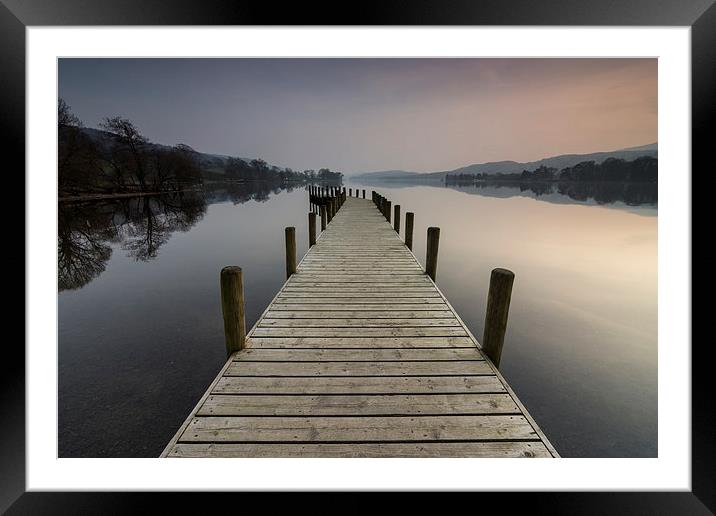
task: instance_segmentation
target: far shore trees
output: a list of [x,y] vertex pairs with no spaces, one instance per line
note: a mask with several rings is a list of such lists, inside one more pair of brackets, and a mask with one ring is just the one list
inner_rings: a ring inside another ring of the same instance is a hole
[[631,161],[627,161],[619,158],[608,158],[601,163],[593,161],[585,161],[559,171],[555,168],[542,165],[533,171],[525,170],[521,173],[509,173],[445,174],[445,184],[462,184],[478,182],[515,182],[519,183],[548,182],[617,182],[656,183],[658,179],[658,159],[650,156],[642,156]]

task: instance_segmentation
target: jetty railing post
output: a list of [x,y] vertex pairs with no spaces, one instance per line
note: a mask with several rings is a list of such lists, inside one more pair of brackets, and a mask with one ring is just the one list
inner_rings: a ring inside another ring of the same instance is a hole
[[365,189],[362,189],[362,198],[365,199],[366,197],[366,193]]
[[296,250],[295,227],[285,227],[286,267],[286,271],[287,279],[296,272]]
[[312,212],[308,214],[309,222],[309,226],[308,230],[309,234],[309,248],[316,244],[316,214]]
[[245,312],[243,288],[242,269],[236,266],[227,266],[222,269],[220,275],[221,298],[225,337],[225,341],[227,356],[245,347],[246,328],[245,323]]
[[386,206],[385,215],[388,222],[389,224],[391,221],[391,201],[386,201]]
[[514,272],[501,268],[495,268],[491,273],[485,320],[482,344],[482,349],[498,369],[499,367],[507,324],[510,301],[514,278]]
[[320,209],[321,227],[321,231],[325,231],[326,227],[326,206],[321,204]]
[[352,196],[352,188],[350,188],[349,191],[349,196],[353,197]]
[[406,212],[405,231],[405,245],[412,251],[413,240],[414,212]]
[[399,235],[400,231],[400,205],[395,205],[394,208],[394,229]]
[[333,205],[332,201],[329,197],[326,204],[327,218],[327,222],[330,223],[333,217]]
[[426,267],[426,272],[434,282],[435,281],[437,268],[440,228],[436,227],[429,227],[427,231]]

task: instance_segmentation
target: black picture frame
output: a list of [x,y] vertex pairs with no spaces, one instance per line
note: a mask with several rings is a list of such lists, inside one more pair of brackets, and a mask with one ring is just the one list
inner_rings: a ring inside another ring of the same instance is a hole
[[[365,1],[351,9],[349,4],[337,2],[330,4],[280,3],[244,1],[150,0],[60,0],[0,0],[0,95],[2,136],[0,143],[6,166],[6,192],[25,203],[24,174],[15,171],[25,170],[25,27],[48,25],[444,25],[536,25],[691,26],[692,116],[692,168],[713,175],[706,165],[711,141],[707,136],[716,103],[716,7],[713,0],[622,0],[618,3],[581,0],[554,0],[539,2],[527,0]],[[481,508],[500,503],[500,510],[509,510],[527,502],[532,512],[606,514],[616,511],[645,514],[706,514],[716,510],[715,415],[709,404],[711,362],[706,357],[710,341],[693,339],[692,354],[692,488],[690,492],[607,493],[603,492],[569,493],[479,493]],[[179,504],[185,511],[209,509],[207,503],[226,500],[228,495],[201,493],[190,499],[187,493],[53,493],[25,492],[25,355],[23,346],[7,332],[3,351],[0,399],[2,430],[0,441],[0,512],[7,510],[9,514],[84,513],[101,514],[149,511],[148,497],[161,497],[161,504]],[[27,276],[24,247],[8,256],[7,276],[20,277],[15,271],[22,268]],[[711,279],[707,278],[696,285],[696,291],[707,291]],[[692,204],[705,190],[694,189],[692,173]],[[15,298],[5,297],[17,309],[25,304]],[[693,216],[693,229],[706,224]],[[689,341],[669,345],[688,346]],[[25,241],[24,233],[15,242]]]

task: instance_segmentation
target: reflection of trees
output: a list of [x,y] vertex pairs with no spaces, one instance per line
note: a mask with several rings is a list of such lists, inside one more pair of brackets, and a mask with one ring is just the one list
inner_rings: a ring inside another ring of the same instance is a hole
[[[656,182],[647,183],[607,182],[541,182],[531,181],[527,182],[507,181],[502,182],[490,181],[480,181],[470,185],[470,188],[482,189],[494,189],[498,188],[517,189],[521,192],[531,192],[537,197],[556,193],[578,201],[586,202],[592,199],[598,204],[610,204],[616,202],[623,202],[629,206],[650,205],[658,204],[658,186]],[[467,186],[454,184],[449,186],[461,190],[465,190]],[[490,195],[488,190],[484,194]]]
[[242,204],[249,201],[264,202],[268,200],[272,194],[277,194],[284,190],[291,192],[295,186],[290,183],[263,181],[260,182],[252,181],[246,182],[226,182],[212,183],[205,185],[205,189],[212,201],[219,202],[225,200],[229,200],[234,204]]
[[112,238],[112,227],[107,224],[106,213],[94,211],[86,206],[68,207],[61,205],[58,212],[58,287],[60,291],[80,288],[103,272],[112,252],[111,248],[106,242]]
[[166,243],[174,232],[188,230],[202,218],[206,210],[206,204],[202,193],[196,192],[178,192],[172,195],[139,197],[131,199],[127,212],[128,223],[124,225],[122,248],[131,256],[140,261],[147,261],[156,257],[160,247]]
[[58,210],[58,286],[60,291],[81,288],[103,272],[112,253],[111,242],[121,244],[121,248],[137,260],[146,261],[157,256],[159,248],[167,242],[174,231],[187,231],[202,218],[206,210],[206,202],[202,193],[193,191],[161,196],[147,196],[116,200],[77,204],[60,203]]
[[557,183],[557,192],[573,199],[585,201],[589,199],[593,199],[599,204],[608,204],[620,201],[631,206],[636,206],[646,204],[656,204],[658,200],[658,187],[657,183],[632,183],[610,182],[589,183],[573,182],[567,183]]

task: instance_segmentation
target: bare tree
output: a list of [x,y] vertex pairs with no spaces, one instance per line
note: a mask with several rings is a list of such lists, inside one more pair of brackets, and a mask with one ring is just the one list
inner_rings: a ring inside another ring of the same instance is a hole
[[124,146],[129,153],[130,160],[133,165],[133,173],[139,183],[141,190],[146,190],[147,176],[147,167],[145,162],[144,147],[148,141],[130,120],[120,117],[105,118],[100,125],[104,130],[113,134],[121,145]]

